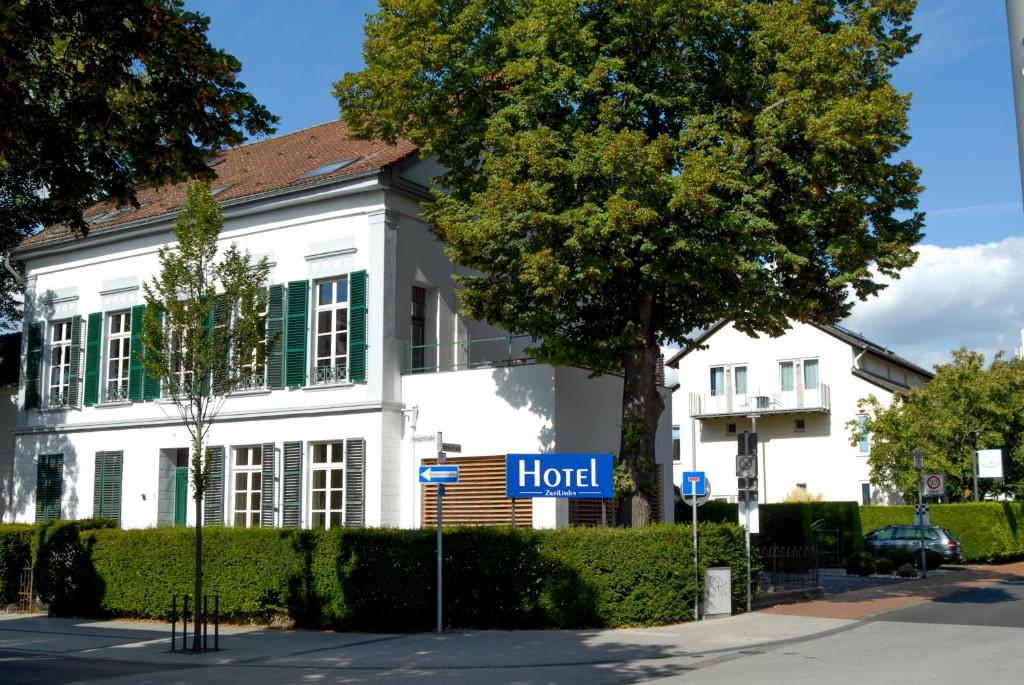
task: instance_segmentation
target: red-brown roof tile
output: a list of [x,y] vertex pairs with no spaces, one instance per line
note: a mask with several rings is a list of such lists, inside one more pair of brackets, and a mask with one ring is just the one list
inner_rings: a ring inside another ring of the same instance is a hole
[[[320,184],[325,180],[340,178],[391,165],[415,153],[417,148],[409,141],[399,141],[395,146],[379,141],[356,140],[350,137],[347,125],[341,121],[335,121],[229,149],[219,154],[224,160],[213,167],[217,177],[212,187],[229,186],[215,196],[219,203],[292,187]],[[138,191],[139,209],[130,208],[90,225],[90,235],[106,232],[127,223],[176,213],[184,202],[186,183],[156,188],[143,188]],[[46,228],[22,241],[21,246],[28,247],[73,237],[72,231],[63,224]],[[343,168],[311,178],[302,178],[310,171],[323,165],[351,158],[358,158]],[[101,203],[85,211],[86,220],[116,211],[116,207],[108,203]]]

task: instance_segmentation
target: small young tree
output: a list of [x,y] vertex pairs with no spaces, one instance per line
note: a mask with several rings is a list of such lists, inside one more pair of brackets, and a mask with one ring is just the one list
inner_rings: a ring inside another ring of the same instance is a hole
[[[174,226],[176,244],[159,249],[160,274],[144,286],[146,306],[142,331],[143,367],[147,376],[159,380],[164,393],[173,403],[191,437],[190,472],[194,492],[196,523],[195,572],[195,622],[199,623],[202,592],[202,506],[209,479],[210,456],[206,448],[209,431],[229,392],[262,366],[265,340],[263,318],[266,302],[265,285],[270,267],[265,258],[253,263],[248,252],[241,253],[233,242],[218,259],[218,238],[224,221],[206,182],[192,181],[187,188],[187,200]],[[199,633],[197,629],[193,649],[199,649]]]

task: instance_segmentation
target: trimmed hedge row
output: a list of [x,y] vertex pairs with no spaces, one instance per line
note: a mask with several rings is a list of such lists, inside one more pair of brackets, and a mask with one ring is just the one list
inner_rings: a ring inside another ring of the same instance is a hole
[[[445,605],[448,625],[471,628],[594,627],[664,624],[692,619],[693,589],[692,530],[689,526],[659,525],[646,529],[578,528],[559,530],[527,530],[507,528],[453,528],[445,531]],[[219,591],[221,614],[233,620],[263,622],[288,618],[301,626],[390,632],[429,630],[435,623],[435,533],[430,530],[397,530],[385,529],[316,531],[268,529],[250,530],[212,527],[204,530],[204,573],[207,592]],[[28,527],[0,526],[0,546],[23,539],[26,531],[37,540],[36,575],[40,595],[54,613],[65,615],[167,618],[171,594],[192,594],[195,530],[178,528],[138,530],[96,529],[71,522]],[[743,606],[745,561],[742,529],[734,525],[701,524],[701,566],[730,566],[733,570],[734,606]]]
[[[1024,557],[1024,502],[982,502],[976,503],[930,504],[929,509],[931,524],[946,528],[961,541],[964,560],[968,562],[991,562],[1006,561]],[[881,526],[895,524],[912,524],[914,520],[914,507],[909,505],[861,507],[861,518],[864,532],[868,532]]]
[[[838,550],[838,561],[863,549],[862,528],[858,502],[812,502],[765,504],[759,505],[760,529],[756,544],[761,547],[777,546],[802,546],[816,543],[825,551]],[[699,521],[721,523],[736,523],[738,519],[738,504],[710,500],[697,509]],[[688,522],[691,517],[690,508],[677,502],[676,515],[677,522]],[[821,520],[824,533],[814,532],[811,527],[814,522]]]
[[29,524],[9,524],[0,526],[0,601],[7,603],[16,601],[19,590],[22,570],[32,560],[32,538],[36,528]]

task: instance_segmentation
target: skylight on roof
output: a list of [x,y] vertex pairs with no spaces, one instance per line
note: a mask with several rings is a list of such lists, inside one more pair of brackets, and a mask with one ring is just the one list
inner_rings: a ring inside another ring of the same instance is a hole
[[304,174],[299,178],[310,178],[334,172],[351,164],[359,159],[359,157],[352,157],[337,161],[336,161],[319,166]]
[[233,182],[210,188],[211,196],[216,196],[222,192],[230,188],[235,185]]

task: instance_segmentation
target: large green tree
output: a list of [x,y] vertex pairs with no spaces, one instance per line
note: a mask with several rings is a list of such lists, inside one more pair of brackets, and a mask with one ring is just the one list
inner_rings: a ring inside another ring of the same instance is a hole
[[[242,143],[247,135],[271,133],[276,119],[248,92],[238,78],[241,65],[234,57],[212,46],[207,39],[208,18],[184,10],[181,0],[0,0],[0,251],[8,251],[40,226],[66,222],[81,233],[88,229],[82,210],[103,199],[120,206],[135,204],[137,187],[177,182],[193,177],[214,178],[206,160],[222,147]],[[10,295],[17,287],[6,270],[0,272],[0,318],[17,318],[17,309]]]
[[[189,183],[186,201],[174,225],[175,244],[159,249],[160,274],[144,284],[145,308],[142,337],[143,355],[141,361],[147,377],[158,380],[165,396],[173,403],[190,435],[190,471],[195,507],[196,528],[194,605],[196,626],[200,625],[202,586],[202,550],[203,504],[210,476],[207,436],[229,393],[250,378],[260,376],[265,354],[265,334],[266,282],[270,267],[265,257],[253,264],[248,252],[240,252],[233,243],[219,254],[218,239],[224,221],[207,183],[196,181]],[[200,634],[196,629],[193,649],[198,651]]]
[[537,358],[624,376],[618,479],[620,523],[647,524],[654,482],[654,435],[664,406],[654,379],[662,342],[690,343],[692,332],[725,317],[747,332],[783,333],[789,319],[832,323],[850,311],[852,294],[862,299],[881,290],[877,274],[893,275],[913,263],[922,220],[917,208],[919,169],[894,157],[907,142],[908,99],[890,84],[891,69],[917,41],[908,28],[914,0],[382,0],[367,24],[363,71],[346,74],[335,86],[342,116],[360,135],[411,140],[446,167],[427,217],[453,260],[478,272],[460,279],[467,314],[541,338]]
[[954,501],[974,500],[974,451],[980,449],[1001,448],[1004,456],[1004,483],[986,479],[979,480],[979,497],[989,492],[1024,493],[1024,361],[998,355],[987,368],[982,354],[964,349],[953,351],[951,363],[936,366],[936,376],[923,387],[912,389],[906,399],[896,394],[887,407],[874,396],[862,399],[859,404],[865,419],[863,427],[853,420],[848,425],[853,445],[866,435],[870,438],[869,465],[872,483],[899,492],[906,501],[915,501],[919,486],[911,452],[920,449],[925,455],[925,471],[945,474],[947,496]]

